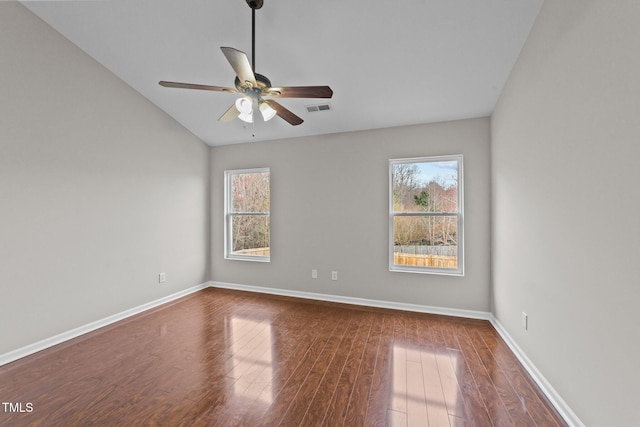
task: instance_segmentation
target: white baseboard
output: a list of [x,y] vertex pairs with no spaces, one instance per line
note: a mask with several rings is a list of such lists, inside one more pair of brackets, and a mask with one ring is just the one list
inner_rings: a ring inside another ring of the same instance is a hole
[[82,335],[127,318],[150,309],[172,301],[203,289],[209,287],[211,283],[207,282],[144,304],[90,323],[54,336],[0,355],[0,366],[51,347]]
[[572,427],[586,427],[577,416],[542,374],[509,334],[497,319],[491,314],[490,322],[533,379],[566,422]]
[[274,288],[244,285],[238,284],[219,282],[209,282],[212,287],[246,291],[260,293],[294,297],[315,300],[348,304],[353,305],[374,307],[424,313],[435,314],[475,319],[490,320],[491,314],[487,312],[459,309],[446,308],[405,303],[393,302],[327,294],[323,294]]

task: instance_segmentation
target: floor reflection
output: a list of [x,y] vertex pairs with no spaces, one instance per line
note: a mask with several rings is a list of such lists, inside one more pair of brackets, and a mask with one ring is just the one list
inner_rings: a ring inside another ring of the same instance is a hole
[[392,350],[392,392],[390,397],[389,412],[387,421],[389,425],[417,425],[428,420],[429,425],[450,425],[458,415],[464,415],[459,396],[459,389],[456,375],[458,368],[458,351],[446,349],[433,349],[423,346],[394,344]]
[[227,375],[233,382],[233,391],[235,396],[243,399],[271,404],[273,396],[273,378],[272,329],[269,322],[234,316],[228,319],[227,331],[228,347],[231,357],[227,359]]

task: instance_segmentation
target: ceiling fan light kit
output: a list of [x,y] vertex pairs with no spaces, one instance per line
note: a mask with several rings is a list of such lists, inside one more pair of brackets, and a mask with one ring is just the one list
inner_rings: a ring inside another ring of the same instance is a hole
[[248,123],[253,123],[254,109],[258,109],[265,122],[277,115],[293,126],[302,124],[304,120],[277,102],[272,98],[332,98],[333,90],[328,86],[272,87],[270,80],[266,77],[255,72],[255,10],[263,7],[263,0],[245,0],[252,11],[252,59],[251,63],[245,53],[231,47],[220,47],[223,53],[236,74],[233,88],[197,84],[162,81],[158,82],[161,86],[174,88],[204,90],[243,94],[218,120],[222,122],[230,121],[236,118]]
[[249,123],[253,123],[253,102],[251,98],[247,97],[241,97],[236,100],[235,106],[238,111],[238,117],[242,120]]
[[271,107],[270,107],[268,103],[263,101],[262,103],[261,101],[259,108],[263,117],[264,122],[271,120],[278,113]]

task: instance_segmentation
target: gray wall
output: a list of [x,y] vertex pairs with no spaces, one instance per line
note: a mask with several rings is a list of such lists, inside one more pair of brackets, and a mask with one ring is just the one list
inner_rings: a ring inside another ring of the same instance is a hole
[[[0,354],[6,352],[207,281],[208,221],[208,147],[16,2],[0,2],[0,200]],[[159,286],[156,275],[162,271],[167,273],[167,283]]]
[[[489,179],[489,120],[485,118],[443,123],[337,134],[217,147],[211,149],[212,187],[212,280],[222,282],[406,303],[472,310],[489,311],[490,184]],[[393,158],[439,155],[464,154],[465,232],[466,275],[462,277],[388,272],[388,159]],[[271,167],[271,213],[272,235],[270,264],[223,259],[223,170],[255,167]],[[333,282],[330,278],[332,269],[339,272],[339,281]],[[312,268],[319,269],[319,279],[311,279]]]
[[[636,309],[640,299],[638,249],[640,234],[639,210],[640,154],[640,31],[640,5],[637,1],[575,0],[556,1],[546,0],[492,118],[492,228],[493,309],[496,317],[584,423],[590,426],[637,426],[640,339]],[[522,310],[529,314],[529,330],[525,332],[519,323]]]

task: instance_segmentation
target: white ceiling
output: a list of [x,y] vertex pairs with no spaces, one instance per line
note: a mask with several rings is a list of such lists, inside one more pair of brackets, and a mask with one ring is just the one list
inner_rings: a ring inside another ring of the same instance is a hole
[[235,74],[218,47],[229,46],[244,51],[251,58],[251,10],[244,0],[99,0],[95,1],[27,1],[22,3],[103,65],[209,145],[217,145],[433,122],[490,115],[531,27],[543,0],[401,0],[389,1],[317,0],[264,0],[264,7],[256,12],[256,72],[267,76],[275,86],[330,85],[334,92],[330,111],[307,113],[305,106],[326,101],[317,99],[279,99],[280,103],[304,119],[305,123],[294,127],[278,118],[268,122],[257,121],[254,129],[238,119],[225,124],[216,121],[239,96],[228,93],[165,88],[157,84],[161,80],[234,87]]

